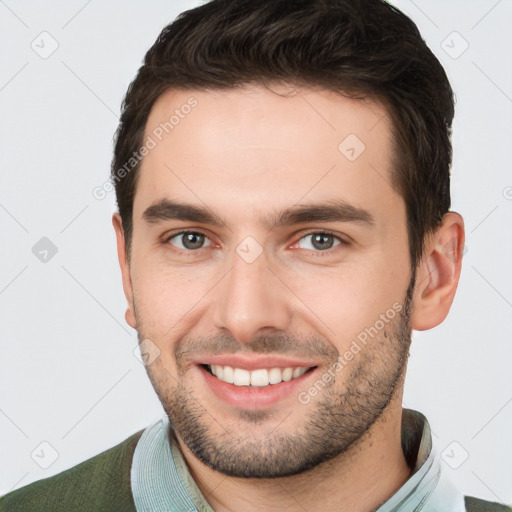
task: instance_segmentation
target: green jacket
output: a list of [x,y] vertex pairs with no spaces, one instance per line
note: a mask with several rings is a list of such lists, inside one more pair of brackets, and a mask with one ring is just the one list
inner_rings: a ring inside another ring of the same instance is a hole
[[[0,512],[136,512],[131,490],[130,477],[132,460],[135,448],[143,430],[141,430],[117,445],[69,469],[51,477],[37,481],[7,494],[0,498]],[[510,507],[466,496],[465,500],[467,512],[512,512]]]

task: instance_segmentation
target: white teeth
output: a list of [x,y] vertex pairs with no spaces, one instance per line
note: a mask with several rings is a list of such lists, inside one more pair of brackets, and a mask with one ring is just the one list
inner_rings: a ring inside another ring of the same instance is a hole
[[226,366],[223,369],[223,380],[228,383],[230,383],[232,384],[234,380],[234,371],[232,367]]
[[213,365],[208,365],[211,371],[219,380],[239,386],[263,387],[289,381],[302,375],[309,369],[308,367],[292,368],[291,367],[283,368],[260,369],[249,371],[238,368],[234,368],[229,366]]
[[293,373],[293,369],[291,368],[285,368],[282,372],[282,380],[284,381],[288,381],[292,379]]
[[212,374],[213,372],[219,379],[223,379],[223,367],[219,365],[212,365]]
[[[242,369],[236,368],[234,370],[234,375],[233,384],[237,385],[238,386],[249,386],[250,382],[251,372]],[[222,380],[221,377],[220,380]]]
[[269,372],[268,377],[269,383],[272,384],[277,384],[281,382],[282,382],[282,377],[281,370],[278,368],[272,368]]
[[250,372],[251,376],[250,380],[252,386],[260,387],[267,386],[269,383],[269,374],[268,370],[264,369],[259,369],[254,371]]
[[307,369],[308,368],[295,368],[293,371],[292,378],[296,378],[299,377],[304,374]]

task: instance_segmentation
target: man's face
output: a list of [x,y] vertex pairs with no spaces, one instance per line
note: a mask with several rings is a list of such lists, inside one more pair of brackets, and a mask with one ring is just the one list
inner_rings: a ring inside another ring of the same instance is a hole
[[[404,200],[391,188],[392,130],[385,110],[374,102],[350,100],[328,91],[303,91],[284,98],[261,87],[207,92],[170,90],[153,105],[145,133],[158,142],[142,161],[133,208],[133,233],[130,269],[133,311],[126,316],[143,341],[161,353],[146,369],[178,437],[202,462],[228,475],[250,477],[273,477],[299,473],[348,449],[375,422],[401,384],[410,338],[407,292],[411,279]],[[222,224],[206,218],[175,218],[165,201],[203,208]],[[280,216],[285,210],[300,211],[311,205],[322,208],[343,204],[339,216]],[[159,143],[153,132],[179,109],[179,116]],[[198,103],[192,108],[182,108],[192,97]]]

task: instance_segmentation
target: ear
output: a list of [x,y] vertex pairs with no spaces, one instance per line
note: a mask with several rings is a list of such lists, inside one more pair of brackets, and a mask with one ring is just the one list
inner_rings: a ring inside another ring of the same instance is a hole
[[444,215],[441,226],[428,238],[420,265],[417,270],[414,300],[414,307],[412,315],[412,328],[419,331],[430,329],[440,324],[446,317],[452,304],[458,284],[461,270],[464,244],[465,239],[464,222],[461,216],[453,211]]
[[126,252],[126,248],[124,231],[120,214],[117,212],[113,214],[112,221],[116,233],[118,258],[121,270],[124,293],[128,303],[125,315],[125,320],[132,328],[136,329],[136,323],[134,311],[133,290],[129,264]]

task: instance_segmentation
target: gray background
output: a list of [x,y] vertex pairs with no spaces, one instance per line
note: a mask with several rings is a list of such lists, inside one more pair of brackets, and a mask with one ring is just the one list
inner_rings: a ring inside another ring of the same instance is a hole
[[[0,449],[0,494],[63,470],[115,444],[159,418],[163,412],[140,361],[133,355],[137,345],[136,334],[124,321],[125,304],[110,217],[114,209],[114,193],[98,201],[91,192],[107,180],[120,102],[144,55],[162,28],[182,10],[198,5],[197,1],[100,2],[96,0],[40,3],[0,0],[0,104],[1,108],[0,145],[0,218],[2,233],[0,273],[1,356]],[[512,272],[509,264],[512,246],[511,116],[512,112],[511,35],[512,1],[402,1],[395,3],[417,23],[425,39],[445,67],[457,96],[452,187],[453,209],[464,215],[467,232],[467,248],[459,290],[447,321],[431,331],[414,333],[404,403],[427,414],[447,471],[463,492],[491,499],[512,502],[512,342]],[[51,247],[40,238],[47,237],[58,250],[53,256]]]

